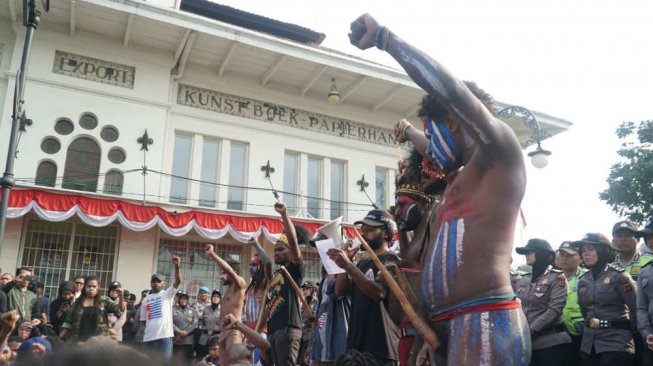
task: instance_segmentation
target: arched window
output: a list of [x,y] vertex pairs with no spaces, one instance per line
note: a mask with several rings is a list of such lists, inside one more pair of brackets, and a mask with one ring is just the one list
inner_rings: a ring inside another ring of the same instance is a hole
[[73,141],[69,146],[67,152],[62,188],[93,192],[97,190],[98,177],[101,154],[100,147],[96,142],[89,138],[82,137]]
[[56,164],[50,161],[43,161],[38,165],[36,175],[35,184],[45,186],[54,187],[56,182],[57,168]]
[[120,195],[122,194],[123,176],[122,172],[115,170],[110,170],[105,176],[104,188],[103,192],[107,194]]

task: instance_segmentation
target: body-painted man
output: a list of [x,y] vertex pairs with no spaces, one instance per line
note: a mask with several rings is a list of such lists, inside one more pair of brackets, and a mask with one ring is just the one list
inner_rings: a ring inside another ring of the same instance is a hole
[[[401,277],[399,282],[414,308],[424,311],[421,293],[422,270],[429,242],[435,235],[435,213],[446,184],[443,172],[429,164],[420,154],[417,150],[413,149],[408,157],[399,163],[398,174],[396,178],[394,218],[399,230],[398,236],[400,245],[400,253],[401,261],[400,265]],[[391,307],[393,319],[399,326],[401,330],[401,337],[399,341],[399,350],[400,365],[415,365],[417,355],[423,343],[423,339],[419,335],[403,310],[396,307]]]
[[423,155],[447,173],[448,184],[437,217],[439,232],[427,255],[423,274],[422,291],[428,314],[432,322],[445,322],[449,335],[447,355],[449,365],[523,365],[529,363],[530,337],[524,316],[512,290],[508,270],[512,247],[514,230],[525,189],[526,176],[521,147],[513,131],[493,114],[490,96],[472,84],[464,82],[456,78],[439,63],[395,35],[366,13],[351,24],[350,42],[359,48],[366,49],[375,46],[393,56],[417,84],[428,93],[423,102],[425,132],[416,129],[405,118],[398,122],[395,131],[399,142],[410,140]]

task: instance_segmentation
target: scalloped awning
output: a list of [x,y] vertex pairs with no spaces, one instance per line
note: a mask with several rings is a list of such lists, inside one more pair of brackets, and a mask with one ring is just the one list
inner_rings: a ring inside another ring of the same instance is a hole
[[[194,210],[178,213],[172,213],[160,206],[136,204],[121,200],[92,197],[74,194],[57,193],[33,189],[12,189],[8,204],[7,217],[11,219],[21,217],[32,211],[42,219],[53,222],[61,222],[75,216],[88,225],[98,227],[106,226],[117,220],[125,228],[135,231],[145,231],[157,225],[164,232],[173,236],[183,236],[194,230],[202,237],[212,240],[220,239],[228,234],[237,241],[245,243],[253,236],[263,235],[266,240],[275,243],[277,236],[283,232],[283,222],[277,218],[262,216],[237,215],[228,213],[212,213]],[[293,219],[294,223],[304,226],[312,235],[326,222],[316,222]],[[354,237],[353,227],[344,227],[347,237]]]

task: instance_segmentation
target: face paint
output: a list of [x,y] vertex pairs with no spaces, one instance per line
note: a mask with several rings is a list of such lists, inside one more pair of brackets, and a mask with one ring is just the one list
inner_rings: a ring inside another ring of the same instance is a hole
[[426,116],[424,119],[424,126],[429,142],[427,149],[427,153],[441,170],[447,171],[452,171],[460,167],[460,158],[461,152],[454,140],[453,136],[445,124],[444,119],[440,119],[438,122],[433,121]]
[[421,219],[419,211],[417,208],[417,204],[414,198],[406,195],[398,195],[396,198],[396,206],[401,209],[401,215],[397,222],[398,228],[401,231],[410,231],[414,229],[417,225]]

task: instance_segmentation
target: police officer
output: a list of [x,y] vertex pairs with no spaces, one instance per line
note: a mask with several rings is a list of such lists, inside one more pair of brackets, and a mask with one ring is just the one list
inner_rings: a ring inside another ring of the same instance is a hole
[[516,248],[517,253],[526,256],[526,263],[532,267],[532,272],[522,276],[517,286],[517,297],[522,301],[522,309],[530,326],[532,343],[531,365],[549,365],[564,366],[568,365],[571,349],[571,339],[564,326],[562,312],[567,300],[567,282],[562,271],[552,268],[556,255],[551,246],[545,239],[530,239],[525,247]]
[[588,233],[580,240],[572,243],[579,248],[581,257],[589,271],[581,276],[578,283],[578,299],[581,311],[586,322],[581,345],[581,357],[584,365],[616,365],[625,366],[634,365],[635,359],[635,348],[632,330],[635,326],[633,313],[636,308],[636,289],[633,280],[625,270],[611,263],[614,258],[614,252],[607,237],[598,233]]
[[567,300],[563,312],[564,323],[572,340],[572,348],[570,358],[571,365],[581,365],[580,352],[580,348],[584,326],[584,320],[580,310],[577,293],[578,285],[578,280],[581,275],[587,272],[587,269],[580,267],[581,258],[578,252],[578,248],[568,241],[564,241],[560,246],[556,253],[556,267],[563,271],[568,283]]
[[201,323],[204,325],[196,347],[197,357],[199,359],[203,358],[209,353],[208,348],[208,344],[211,344],[210,339],[214,337],[218,337],[220,333],[222,323],[221,310],[221,302],[222,296],[220,290],[214,289],[211,295],[211,304],[203,309],[203,314],[197,314],[201,316]]
[[640,254],[637,249],[638,237],[635,236],[638,230],[634,223],[629,220],[618,221],[613,227],[612,234],[612,245],[617,252],[617,258],[615,263],[626,270],[631,276],[633,281],[637,281],[640,269],[645,265],[653,261],[653,256]]
[[175,358],[181,363],[190,364],[193,356],[193,333],[197,326],[198,322],[198,315],[194,307],[189,306],[189,297],[186,292],[181,290],[177,293],[178,301],[177,305],[173,306],[173,318],[174,340],[173,349]]
[[[637,285],[638,290],[637,303],[637,315],[638,329],[643,339],[642,356],[642,365],[653,365],[653,264],[649,263],[641,268]],[[635,237],[644,239],[644,243],[650,250],[653,249],[653,218],[649,218],[643,229],[636,232]]]

